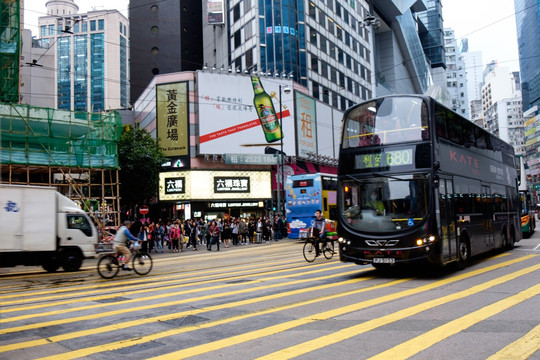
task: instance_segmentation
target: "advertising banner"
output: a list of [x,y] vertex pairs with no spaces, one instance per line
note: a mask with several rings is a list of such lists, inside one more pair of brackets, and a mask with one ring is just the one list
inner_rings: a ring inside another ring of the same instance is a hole
[[219,25],[224,24],[224,0],[207,0],[207,23],[210,25]]
[[[287,156],[296,155],[296,145],[292,81],[269,77],[255,77],[238,74],[223,74],[204,72],[198,72],[200,154],[274,154],[281,149],[281,141],[283,141],[283,150]],[[287,95],[283,90],[287,85],[291,90]],[[281,111],[279,104],[280,84],[281,86]]]
[[189,156],[189,125],[188,102],[188,82],[178,82],[180,83],[161,84],[156,86],[156,113],[157,135],[161,149],[167,157]]
[[313,98],[297,92],[295,93],[296,123],[296,130],[298,135],[297,148],[297,157],[307,158],[309,153],[317,154],[317,145],[316,104]]

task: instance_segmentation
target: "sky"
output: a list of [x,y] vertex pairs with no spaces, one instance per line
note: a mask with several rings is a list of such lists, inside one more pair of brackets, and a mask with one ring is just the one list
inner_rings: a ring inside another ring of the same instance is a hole
[[[444,27],[453,29],[458,42],[465,37],[469,39],[469,51],[478,51],[482,52],[483,63],[486,64],[493,60],[497,61],[499,65],[507,67],[512,71],[519,71],[518,52],[513,0],[502,0],[494,2],[493,0],[442,0]],[[127,17],[129,0],[74,0],[79,7],[79,13],[85,13],[93,8],[97,10],[106,9],[117,9]],[[48,0],[24,0],[25,6],[24,20],[25,28],[31,28],[33,35],[37,36],[38,17],[46,15],[46,9],[45,4]]]
[[481,51],[484,65],[496,59],[500,66],[508,67],[512,71],[519,71],[519,60],[515,17],[514,0],[503,0],[499,1],[487,0],[442,0],[444,27],[453,29],[458,43],[463,38],[468,38],[469,51]]

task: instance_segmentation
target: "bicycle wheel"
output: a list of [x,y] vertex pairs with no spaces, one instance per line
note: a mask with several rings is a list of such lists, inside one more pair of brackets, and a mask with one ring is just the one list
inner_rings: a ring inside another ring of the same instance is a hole
[[138,253],[134,255],[133,254],[132,266],[133,270],[139,275],[144,275],[148,274],[151,270],[153,266],[153,262],[151,257],[149,254],[145,253]]
[[112,255],[107,255],[102,257],[99,261],[97,265],[97,269],[99,274],[102,278],[109,279],[113,278],[118,274],[119,270],[119,265],[116,257]]
[[323,250],[323,253],[326,259],[330,259],[333,257],[334,251],[334,245],[333,241],[327,241]]
[[303,255],[306,261],[309,262],[313,262],[317,256],[315,245],[312,241],[306,241],[303,248]]

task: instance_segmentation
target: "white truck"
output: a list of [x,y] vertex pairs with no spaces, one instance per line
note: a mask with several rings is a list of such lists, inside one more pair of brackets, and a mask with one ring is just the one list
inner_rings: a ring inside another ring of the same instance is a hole
[[66,271],[77,271],[81,267],[83,259],[95,256],[95,246],[98,242],[98,234],[95,226],[86,213],[73,201],[57,192],[55,188],[49,187],[9,185],[0,184],[0,267],[7,267],[22,265],[42,266],[46,271],[55,272],[60,266]]

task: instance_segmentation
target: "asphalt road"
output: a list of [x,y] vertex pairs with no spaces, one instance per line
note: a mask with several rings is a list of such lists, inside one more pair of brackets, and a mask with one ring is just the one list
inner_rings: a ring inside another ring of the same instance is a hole
[[0,270],[0,359],[109,359],[113,358],[148,359],[403,359],[540,359],[540,234],[536,232],[531,239],[522,240],[512,251],[493,253],[477,258],[463,271],[417,267],[401,267],[383,274],[368,266],[359,266],[321,258],[312,263],[305,262],[302,255],[302,244],[292,240],[235,247],[209,252],[201,246],[197,252],[153,254],[154,268],[148,276],[139,276],[131,272],[122,272],[112,280],[101,279],[96,272],[96,260],[87,260],[80,272],[47,274],[37,267],[19,267]]

